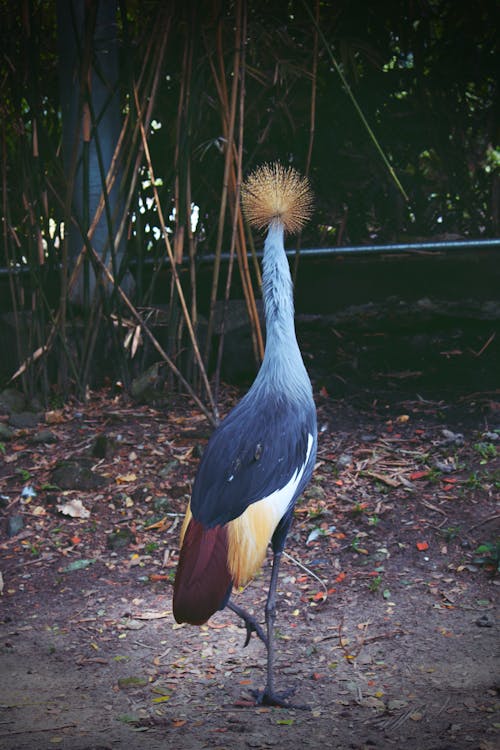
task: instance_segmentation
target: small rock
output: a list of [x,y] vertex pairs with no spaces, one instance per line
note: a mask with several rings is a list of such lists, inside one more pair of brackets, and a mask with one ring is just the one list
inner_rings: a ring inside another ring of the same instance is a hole
[[9,538],[16,536],[24,527],[24,520],[22,516],[18,514],[15,514],[7,518],[7,534]]
[[459,433],[455,433],[450,430],[443,428],[441,432],[444,439],[441,443],[445,445],[448,444],[454,444],[461,447],[464,443],[464,438],[463,434]]
[[343,453],[338,457],[336,463],[339,468],[345,468],[352,464],[353,458],[351,454]]
[[154,498],[153,503],[153,510],[161,512],[165,512],[169,509],[170,501],[168,497],[164,496],[159,496]]
[[322,500],[325,496],[325,490],[318,484],[313,484],[308,486],[307,493],[307,498],[315,500]]
[[13,430],[8,427],[9,426],[2,422],[0,422],[0,441],[6,441],[11,440],[14,434]]
[[58,437],[51,431],[47,429],[44,429],[39,431],[31,438],[31,442],[37,444],[52,444],[58,442]]
[[0,393],[0,407],[6,410],[10,414],[23,411],[26,407],[26,401],[23,394],[15,389],[11,388],[7,388]]
[[495,442],[500,440],[500,432],[486,431],[488,432],[483,433],[482,437],[486,440],[490,441],[491,442]]
[[116,450],[116,442],[111,436],[104,434],[100,434],[95,439],[93,443],[91,452],[94,457],[101,458],[110,458]]
[[178,465],[179,463],[177,459],[172,459],[165,464],[158,472],[159,477],[163,479],[167,478]]
[[451,456],[449,458],[442,460],[436,458],[433,463],[434,467],[443,473],[453,473],[456,469],[456,465],[454,460]]
[[475,622],[475,624],[479,627],[484,627],[488,628],[493,627],[493,623],[492,621],[487,614],[482,614]]
[[36,427],[39,421],[39,415],[33,412],[21,412],[17,413],[12,413],[9,419],[9,423],[14,427],[18,429],[27,429],[31,428]]
[[90,490],[99,488],[107,484],[108,480],[104,477],[92,471],[85,462],[67,461],[59,464],[52,472],[52,483],[63,489],[73,489]]
[[162,392],[166,379],[165,369],[162,362],[156,362],[145,371],[133,380],[131,384],[131,394],[134,399],[140,402],[150,403],[155,401],[162,396]]
[[126,617],[121,620],[120,624],[126,629],[131,630],[139,630],[145,627],[146,623],[135,619],[131,617]]
[[124,528],[110,534],[107,539],[107,544],[108,548],[114,551],[126,547],[130,543],[135,543],[135,537],[131,530],[127,528]]

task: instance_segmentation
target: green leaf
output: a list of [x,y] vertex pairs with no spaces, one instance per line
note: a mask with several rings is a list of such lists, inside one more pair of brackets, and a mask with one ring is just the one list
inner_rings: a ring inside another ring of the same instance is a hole
[[24,482],[28,481],[31,477],[31,475],[29,471],[25,469],[21,468],[15,468],[15,473],[19,474]]
[[131,687],[142,687],[148,684],[148,680],[145,678],[134,676],[122,678],[118,679],[118,685],[121,689],[125,689]]
[[96,559],[79,559],[81,560],[76,560],[70,563],[65,567],[63,568],[63,572],[70,572],[78,570],[82,570],[87,568],[96,562]]
[[138,719],[136,716],[129,714],[122,714],[116,717],[118,721],[125,723],[132,724],[138,721]]

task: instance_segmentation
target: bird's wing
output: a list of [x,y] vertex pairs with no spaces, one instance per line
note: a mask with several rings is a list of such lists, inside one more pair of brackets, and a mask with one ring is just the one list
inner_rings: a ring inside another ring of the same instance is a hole
[[297,477],[296,489],[290,501],[299,494],[310,477],[316,448],[316,426],[314,410],[290,409],[289,405],[259,403],[258,409],[253,402],[244,399],[226,418],[212,435],[204,454],[194,484],[191,505],[192,515],[207,528],[226,523],[240,516],[249,505],[266,497],[290,484],[292,477]]

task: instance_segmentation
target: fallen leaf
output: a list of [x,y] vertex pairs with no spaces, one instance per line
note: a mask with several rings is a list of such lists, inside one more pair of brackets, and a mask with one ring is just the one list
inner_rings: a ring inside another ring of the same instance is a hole
[[115,481],[119,484],[121,484],[133,482],[137,480],[137,475],[133,472],[129,472],[129,473],[121,475],[117,475]]
[[63,410],[53,410],[45,412],[45,420],[47,424],[60,424],[66,421]]
[[61,570],[64,572],[70,572],[78,570],[82,570],[85,569],[97,561],[94,559],[79,559],[81,560],[76,560],[70,563]]
[[118,680],[118,685],[120,689],[123,689],[146,686],[148,684],[148,680],[145,678],[133,676],[128,677],[120,678]]
[[59,504],[56,506],[58,511],[63,514],[74,518],[78,518],[85,519],[90,517],[90,511],[85,508],[82,503],[80,499],[75,498],[70,500],[63,504]]
[[137,613],[134,614],[134,619],[141,620],[151,620],[162,619],[172,614],[171,610],[164,610],[156,612],[151,611],[147,611],[139,614]]
[[424,478],[429,476],[430,472],[429,470],[419,470],[421,471],[416,471],[411,473],[409,476],[410,480],[416,480]]
[[390,711],[394,711],[399,710],[406,707],[408,705],[408,701],[401,699],[394,699],[389,701],[387,705],[387,709]]
[[322,591],[318,591],[320,592],[317,592],[311,597],[313,601],[317,601],[326,599],[326,592]]
[[131,724],[136,722],[139,721],[138,717],[131,714],[122,714],[118,716],[117,715],[117,720],[124,723],[129,723]]

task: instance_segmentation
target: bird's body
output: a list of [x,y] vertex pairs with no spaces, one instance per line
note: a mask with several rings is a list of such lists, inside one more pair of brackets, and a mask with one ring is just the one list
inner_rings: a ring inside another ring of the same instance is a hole
[[[251,178],[247,184],[247,204],[262,206],[262,216],[266,215],[269,229],[265,244],[263,266],[263,292],[266,322],[266,350],[260,370],[250,390],[221,423],[211,437],[201,461],[181,534],[181,550],[174,588],[174,616],[177,621],[200,625],[215,612],[228,604],[233,586],[241,586],[247,583],[261,567],[270,542],[274,553],[273,573],[266,613],[268,632],[265,642],[268,648],[268,680],[263,699],[277,703],[272,684],[272,627],[274,620],[274,600],[279,562],[291,521],[296,500],[310,480],[315,461],[317,437],[316,415],[311,386],[295,336],[292,282],[284,247],[284,232],[290,212],[280,211],[290,185],[285,178],[290,176],[302,189],[304,183],[294,171],[275,166],[262,168],[253,179],[267,178],[252,188]],[[234,605],[229,605],[245,618],[248,630],[252,618]],[[306,200],[302,210],[308,211],[309,192],[297,191]]]

